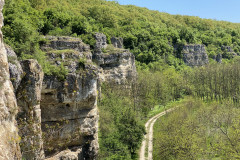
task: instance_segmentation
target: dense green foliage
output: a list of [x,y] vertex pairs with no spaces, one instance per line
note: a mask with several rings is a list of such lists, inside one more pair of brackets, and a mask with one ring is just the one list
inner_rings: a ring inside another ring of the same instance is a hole
[[239,159],[240,146],[239,137],[239,133],[240,127],[239,122],[239,118],[240,113],[239,104],[233,104],[232,102],[226,101],[220,104],[216,102],[207,103],[203,103],[203,101],[196,99],[192,99],[190,98],[181,103],[181,104],[177,110],[158,120],[154,127],[155,131],[154,132],[154,159],[158,160],[161,159],[165,160],[172,159]]
[[138,80],[130,83],[126,85],[106,84],[102,87],[102,94],[98,104],[100,112],[100,133],[99,137],[100,141],[100,159],[136,159],[138,150],[142,140],[145,131],[143,123],[145,122],[149,112],[152,110],[153,106],[160,104],[165,105],[170,101],[180,99],[184,94],[184,88],[182,88],[183,84],[183,80],[173,68],[164,67],[159,66],[157,71],[154,68],[148,67],[148,69],[142,69],[138,71]]
[[195,99],[190,98],[180,105],[178,110],[162,118],[156,123],[155,128],[154,155],[155,159],[211,159],[215,158],[226,159],[239,159],[240,144],[239,139],[239,131],[240,127],[239,122],[239,112],[240,114],[239,105],[239,68],[240,66],[237,58],[236,60],[228,64],[214,64],[204,67],[196,68],[188,70],[185,70],[179,74],[184,78],[184,87]]
[[[140,117],[134,110],[134,106],[133,101],[128,90],[122,86],[117,86],[111,87],[106,84],[103,88],[102,100],[99,101],[100,117],[100,133],[99,137],[100,141],[100,154],[99,159],[130,159],[136,157],[138,148],[141,143],[145,129],[143,124],[141,124]],[[122,96],[126,94],[130,96]]]

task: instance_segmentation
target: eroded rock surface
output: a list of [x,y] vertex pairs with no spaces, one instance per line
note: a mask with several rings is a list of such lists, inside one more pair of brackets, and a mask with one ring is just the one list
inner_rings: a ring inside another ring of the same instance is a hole
[[[86,159],[95,159],[98,151],[98,121],[97,98],[98,69],[91,63],[91,53],[89,47],[80,40],[74,39],[74,41],[69,37],[52,37],[49,39],[51,45],[46,45],[41,48],[46,49],[50,62],[57,66],[63,65],[68,71],[64,80],[59,79],[57,76],[45,76],[43,84],[41,105],[42,115],[42,127],[44,134],[44,147],[46,156],[57,159],[58,156],[53,156],[60,152],[70,151],[72,148],[76,148],[82,152],[78,152],[78,158],[83,157]],[[76,153],[69,153],[70,156]],[[71,44],[72,41],[75,44]]]
[[112,45],[116,48],[123,48],[123,38],[119,37],[112,37],[111,40]]
[[13,85],[15,91],[17,91],[18,86],[19,86],[22,79],[23,73],[23,72],[20,62],[18,61],[16,53],[7,45],[5,45],[5,46],[7,53],[8,61],[9,65],[9,69],[11,81]]
[[[100,76],[103,82],[104,81],[109,82],[113,82],[119,84],[123,84],[127,82],[135,79],[137,75],[135,63],[135,58],[133,54],[128,50],[126,49],[122,49],[117,43],[115,48],[113,45],[108,45],[105,49],[103,53],[103,51],[99,52],[94,52],[93,55],[93,61],[97,63],[100,67]],[[101,37],[95,36],[97,42],[101,41]],[[114,40],[118,41],[115,37]],[[96,43],[96,48],[98,48],[97,45]],[[122,39],[121,42],[122,44]]]
[[[21,158],[21,154],[19,144],[20,137],[18,136],[16,123],[15,118],[18,110],[16,100],[14,93],[12,84],[10,80],[9,68],[8,63],[6,51],[5,47],[3,43],[3,36],[1,30],[0,33],[0,138],[0,160],[20,160]],[[3,20],[2,9],[4,4],[4,0],[0,0],[0,29],[2,28],[3,24]]]
[[17,101],[19,107],[19,111],[17,119],[18,123],[19,131],[21,138],[21,146],[22,154],[23,158],[28,159],[35,159],[39,160],[44,159],[43,143],[42,139],[41,122],[41,112],[40,105],[41,95],[43,76],[43,72],[40,66],[36,60],[25,60],[21,61],[21,65],[24,72],[21,82],[18,88],[16,93]]
[[184,45],[183,48],[182,53],[183,55],[183,59],[186,65],[191,66],[201,66],[205,65],[209,63],[208,58],[208,54],[207,56],[206,50],[204,45],[194,44],[192,45]]
[[95,54],[101,54],[102,50],[107,48],[107,42],[106,35],[105,35],[101,33],[96,33],[94,36],[96,40],[96,42],[94,50]]

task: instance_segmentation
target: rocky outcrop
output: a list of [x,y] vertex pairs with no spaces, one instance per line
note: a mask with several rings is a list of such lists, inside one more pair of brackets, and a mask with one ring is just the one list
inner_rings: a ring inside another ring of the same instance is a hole
[[[46,37],[51,45],[45,45],[41,47],[46,51],[50,61],[57,66],[63,65],[68,70],[64,80],[59,79],[55,76],[46,76],[44,77],[41,102],[42,120],[42,127],[44,134],[44,148],[47,157],[51,157],[53,159],[57,159],[64,153],[68,151],[68,155],[78,155],[78,159],[84,158],[87,159],[95,159],[98,151],[98,121],[97,98],[97,93],[98,71],[97,67],[92,64],[91,59],[91,53],[89,47],[84,44],[81,40],[75,38],[73,42],[71,37],[52,37],[50,38]],[[72,41],[76,47],[70,47],[73,46]],[[55,157],[55,153],[59,153]],[[77,154],[75,150],[79,151]]]
[[[16,123],[15,118],[16,115],[18,110],[16,100],[14,93],[12,84],[10,80],[9,68],[8,63],[6,51],[5,47],[3,43],[3,36],[1,30],[0,33],[0,138],[0,160],[16,160],[21,159],[21,155],[20,151],[19,144],[20,137],[18,136]],[[2,28],[3,24],[3,17],[2,12],[0,14],[0,29]],[[2,11],[4,1],[0,0],[0,11]]]
[[112,37],[111,40],[112,45],[116,48],[123,48],[123,38],[119,37]]
[[7,52],[8,61],[9,65],[9,69],[11,80],[12,83],[15,91],[17,91],[18,86],[19,86],[22,79],[23,73],[23,72],[20,62],[18,60],[17,56],[13,50],[7,45],[5,45],[5,48]]
[[218,54],[212,57],[212,58],[218,62],[218,63],[222,63],[222,54]]
[[[112,45],[108,45],[104,50],[105,51],[98,51],[93,53],[93,61],[100,66],[100,76],[103,82],[104,81],[109,82],[113,82],[119,84],[123,84],[127,82],[135,79],[137,74],[136,69],[135,62],[135,58],[133,54],[128,50],[119,48],[123,47],[116,44],[117,48]],[[98,43],[100,40],[101,42],[102,37],[98,36],[94,36],[96,37],[96,48],[99,48]],[[118,40],[115,39],[117,38],[112,38],[115,40],[119,42],[120,44],[120,39],[122,44],[122,38],[118,38]]]
[[[70,159],[68,160],[96,159],[99,147],[98,142],[98,120],[97,97],[100,90],[100,79],[107,82],[112,82],[120,84],[124,84],[127,80],[132,80],[136,78],[136,71],[134,55],[127,50],[121,48],[121,40],[115,46],[106,44],[106,36],[102,34],[96,34],[96,46],[93,56],[89,46],[83,43],[80,39],[69,37],[63,37],[45,36],[46,42],[41,48],[46,53],[48,61],[58,71],[54,72],[50,75],[43,75],[42,69],[36,60],[30,60],[18,61],[15,52],[8,46],[1,46],[4,53],[7,49],[9,65],[5,64],[6,58],[6,53],[0,55],[3,60],[0,76],[5,78],[0,79],[4,83],[0,83],[0,87],[4,87],[0,90],[0,94],[6,97],[0,96],[0,109],[3,110],[0,115],[0,124],[5,121],[8,126],[4,125],[0,125],[2,129],[0,135],[9,134],[12,142],[8,144],[8,139],[0,141],[1,145],[5,145],[4,151],[10,149],[9,152],[4,152],[4,156],[0,151],[0,156],[10,157],[7,159],[19,159],[21,156],[16,137],[18,138],[16,125],[14,120],[18,110],[17,120],[19,131],[21,138],[21,149],[24,159],[36,159],[40,160],[45,158],[49,160]],[[3,69],[9,69],[12,81],[14,85],[16,95],[19,108],[17,108],[16,101],[10,81],[8,71]],[[96,61],[95,65],[92,60]]]
[[222,57],[225,58],[231,59],[237,56],[238,54],[234,52],[230,46],[223,46],[221,47],[222,53],[223,51]]
[[36,60],[30,60],[18,61],[15,53],[9,46],[5,45],[8,57],[10,76],[11,80],[13,84],[17,100],[19,112],[17,116],[17,120],[19,132],[21,139],[20,145],[21,147],[22,157],[25,159],[44,159],[44,154],[42,137],[41,124],[41,112],[40,107],[41,93],[43,78],[43,72],[40,66]]
[[21,61],[21,65],[24,72],[21,82],[18,88],[16,93],[17,101],[19,107],[19,111],[17,119],[18,123],[19,131],[21,138],[21,145],[22,155],[24,159],[35,159],[39,160],[44,159],[43,143],[42,139],[41,122],[41,111],[40,107],[41,93],[43,77],[43,72],[40,66],[36,60],[25,60]]
[[183,59],[186,65],[191,66],[201,66],[205,65],[209,63],[208,58],[208,54],[207,56],[206,50],[204,45],[198,45],[194,44],[192,45],[184,45],[183,48],[182,52],[183,56]]
[[104,48],[105,50],[107,46],[107,42],[106,35],[105,35],[101,33],[96,33],[94,36],[94,37],[96,41],[96,42],[94,50],[94,54],[101,54],[101,53]]

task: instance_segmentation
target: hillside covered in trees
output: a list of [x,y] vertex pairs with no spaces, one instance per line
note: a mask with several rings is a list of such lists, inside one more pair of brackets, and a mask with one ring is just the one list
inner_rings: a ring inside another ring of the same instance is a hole
[[[44,37],[49,35],[77,37],[81,39],[93,49],[96,42],[93,36],[96,32],[105,34],[110,45],[112,36],[123,37],[124,47],[128,49],[135,55],[138,75],[137,82],[129,82],[128,87],[115,85],[103,84],[101,96],[98,100],[100,123],[99,139],[100,147],[99,159],[136,159],[144,132],[144,122],[153,115],[156,108],[162,110],[173,101],[177,101],[186,97],[178,111],[163,118],[155,126],[154,159],[186,159],[239,158],[240,144],[238,137],[240,128],[238,115],[239,111],[240,71],[239,59],[240,49],[240,24],[199,18],[190,16],[172,15],[130,5],[124,6],[114,1],[98,0],[5,0],[4,12],[4,25],[2,29],[4,37],[4,42],[12,47],[20,60],[32,58],[38,60],[42,67],[45,75],[55,75],[64,79],[66,72],[63,67],[56,67],[47,60],[45,52],[39,47],[48,42]],[[210,60],[208,65],[197,68],[186,66],[182,60],[183,55],[181,47],[187,44],[201,44],[206,46],[206,51]],[[219,54],[223,55],[222,65],[210,59]],[[235,56],[225,50],[230,47]]]
[[5,42],[14,48],[18,55],[24,58],[26,54],[31,55],[40,60],[44,57],[39,55],[39,43],[41,43],[41,35],[62,35],[78,37],[82,38],[84,42],[93,46],[94,44],[93,33],[98,32],[104,33],[107,36],[109,43],[112,36],[116,36],[123,37],[125,48],[129,48],[135,55],[137,60],[146,64],[164,59],[170,65],[177,66],[183,62],[177,60],[183,55],[178,51],[174,51],[174,46],[185,44],[202,44],[206,45],[209,57],[222,53],[224,58],[231,58],[227,53],[223,54],[222,46],[230,46],[235,53],[240,53],[240,24],[205,19],[201,19],[197,17],[174,15],[170,15],[166,13],[162,13],[130,5],[129,6],[119,5],[116,1],[94,0],[41,0],[37,1],[33,0],[7,0],[4,11],[5,23],[3,30],[5,37]]

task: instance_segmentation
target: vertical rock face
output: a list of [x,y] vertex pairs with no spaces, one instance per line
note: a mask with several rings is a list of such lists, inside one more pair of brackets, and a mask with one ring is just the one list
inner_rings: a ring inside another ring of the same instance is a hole
[[95,36],[96,41],[95,48],[95,54],[101,54],[102,50],[102,49],[106,49],[107,45],[107,42],[106,35],[105,35],[101,33],[96,33]]
[[[61,80],[54,76],[44,76],[41,105],[42,115],[42,127],[44,134],[44,149],[47,157],[52,157],[49,159],[95,159],[98,151],[98,121],[97,98],[97,92],[98,70],[92,63],[91,58],[91,53],[89,47],[83,43],[78,39],[73,40],[69,37],[53,37],[49,38],[47,37],[50,43],[41,47],[46,51],[51,63],[57,65],[64,65],[68,70],[65,80]],[[54,157],[53,155],[57,153]]]
[[[109,45],[105,48],[104,52],[95,51],[93,55],[93,61],[95,61],[100,67],[101,72],[100,75],[102,81],[111,82],[113,82],[119,84],[123,84],[127,82],[135,79],[137,75],[135,63],[135,58],[133,54],[128,50],[124,49],[122,49],[123,45],[122,38],[112,38],[112,41],[114,45]],[[95,36],[97,42],[101,41],[102,37],[100,36]],[[96,44],[96,48],[99,48],[97,43]]]
[[39,160],[44,159],[43,143],[42,139],[41,122],[41,111],[40,107],[41,93],[43,77],[43,72],[40,66],[36,60],[25,60],[21,61],[21,65],[24,72],[23,77],[19,86],[16,93],[17,97],[17,100],[20,111],[17,118],[19,130],[19,133],[21,137],[21,146],[22,154],[23,158],[28,159],[37,159]]
[[[18,136],[15,118],[18,109],[17,106],[12,84],[10,81],[9,69],[6,52],[5,47],[3,43],[3,36],[1,30],[0,32],[0,138],[0,160],[10,160],[21,159],[21,155],[19,146],[18,141],[19,143],[20,137]],[[1,13],[4,4],[4,0],[0,0],[0,29],[2,28],[3,24],[3,18],[2,11]]]
[[11,81],[13,85],[15,92],[17,91],[18,86],[19,86],[22,79],[23,73],[23,71],[20,63],[17,58],[17,55],[15,53],[9,46],[5,45],[5,46],[7,53],[8,60],[9,66],[10,75]]
[[209,63],[208,58],[208,54],[207,56],[206,50],[204,45],[184,45],[183,48],[182,52],[183,54],[183,59],[186,65],[191,66],[201,66],[205,65]]
[[111,40],[112,45],[116,48],[123,48],[123,39],[120,37],[112,37]]

